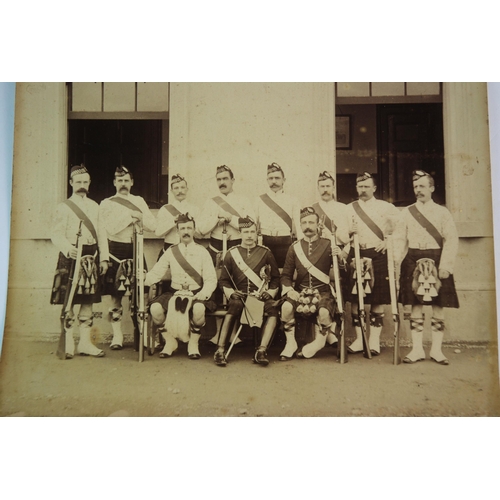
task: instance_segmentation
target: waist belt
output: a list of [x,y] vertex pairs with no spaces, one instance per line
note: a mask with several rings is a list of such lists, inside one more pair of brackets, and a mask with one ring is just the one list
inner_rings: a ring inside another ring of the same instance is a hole
[[[183,285],[182,285],[179,283],[172,282],[171,284],[171,288],[176,291],[183,289]],[[197,291],[201,290],[200,286],[195,284],[192,284],[187,286],[190,291]]]

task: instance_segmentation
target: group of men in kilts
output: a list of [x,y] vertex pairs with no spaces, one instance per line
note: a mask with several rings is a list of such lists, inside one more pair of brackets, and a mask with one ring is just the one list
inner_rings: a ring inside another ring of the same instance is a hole
[[[392,240],[392,251],[399,280],[399,302],[411,308],[412,349],[402,361],[413,364],[426,358],[423,347],[424,305],[432,306],[430,358],[443,366],[449,363],[441,348],[444,331],[443,307],[459,307],[453,276],[453,268],[458,248],[458,236],[450,211],[433,202],[434,181],[431,175],[421,170],[413,171],[412,180],[416,203],[401,210],[390,203],[375,198],[376,180],[368,171],[356,176],[357,200],[347,206],[335,200],[335,177],[326,171],[320,173],[317,182],[319,201],[303,208],[285,191],[285,173],[277,163],[267,166],[268,191],[257,198],[256,204],[233,191],[235,179],[232,169],[224,165],[216,168],[216,180],[220,195],[207,200],[201,209],[187,201],[188,185],[185,178],[177,174],[171,177],[170,202],[153,215],[143,198],[131,194],[133,175],[125,166],[117,167],[114,178],[115,195],[102,201],[100,205],[89,199],[90,174],[83,165],[72,167],[70,173],[71,197],[57,207],[51,239],[60,251],[51,299],[51,304],[61,304],[70,285],[69,272],[71,260],[76,258],[76,242],[79,225],[79,245],[83,245],[81,264],[73,279],[77,284],[72,304],[80,304],[78,317],[72,311],[65,321],[66,359],[74,357],[74,322],[79,319],[79,354],[103,357],[105,352],[93,345],[91,337],[92,304],[101,301],[101,295],[111,295],[109,315],[113,336],[110,346],[112,350],[123,349],[122,300],[134,283],[132,234],[136,225],[165,239],[157,262],[145,277],[145,287],[161,282],[170,270],[170,278],[159,295],[150,299],[149,308],[152,319],[164,341],[160,357],[170,357],[176,351],[179,339],[188,342],[188,357],[200,359],[199,340],[207,311],[213,312],[224,303],[225,316],[216,340],[215,365],[226,366],[227,345],[238,319],[249,311],[249,297],[261,304],[262,336],[253,361],[263,367],[269,364],[267,351],[280,319],[286,340],[279,359],[284,362],[294,357],[311,358],[327,344],[336,343],[337,293],[332,283],[331,270],[335,259],[340,270],[344,300],[350,302],[356,338],[348,347],[349,353],[363,352],[364,347],[358,307],[358,292],[364,294],[364,303],[370,305],[369,348],[371,355],[379,355],[385,305],[391,303],[387,251],[388,235]],[[298,315],[312,317],[315,323],[313,339],[299,349],[294,326]],[[168,309],[189,312],[188,336],[179,335],[169,321]],[[363,286],[356,280],[353,235],[359,245]],[[208,239],[208,245],[199,244],[195,239]]]

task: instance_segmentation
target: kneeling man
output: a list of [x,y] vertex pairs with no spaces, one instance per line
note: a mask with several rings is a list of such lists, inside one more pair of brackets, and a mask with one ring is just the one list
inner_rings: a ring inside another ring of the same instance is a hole
[[[193,359],[200,359],[199,345],[200,331],[205,323],[205,310],[214,311],[217,307],[211,297],[217,285],[216,272],[209,253],[204,247],[194,242],[195,220],[188,214],[180,214],[175,222],[181,242],[168,248],[146,277],[144,286],[150,286],[160,281],[169,268],[171,272],[171,285],[170,290],[156,298],[150,303],[150,312],[154,323],[165,340],[165,347],[160,354],[161,358],[170,357],[177,348],[177,337],[181,340],[188,340],[188,358]],[[175,307],[171,314],[189,314],[189,332],[169,331],[167,312],[169,308]],[[169,300],[176,295],[174,301]]]

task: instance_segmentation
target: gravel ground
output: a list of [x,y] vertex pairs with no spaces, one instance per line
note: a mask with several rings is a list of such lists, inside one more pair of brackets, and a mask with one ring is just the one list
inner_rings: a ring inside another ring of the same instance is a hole
[[[0,365],[0,416],[237,416],[241,417],[276,416],[500,416],[500,396],[496,348],[446,346],[443,353],[450,359],[450,366],[442,366],[428,360],[411,365],[393,366],[391,348],[383,349],[381,356],[368,360],[359,355],[350,355],[347,364],[339,365],[333,348],[326,348],[311,360],[277,361],[281,346],[277,345],[270,350],[271,364],[265,368],[251,363],[253,348],[246,342],[234,349],[226,369],[215,366],[212,359],[215,347],[207,342],[201,344],[202,360],[188,360],[184,345],[171,359],[160,359],[157,354],[151,357],[146,355],[143,363],[137,363],[138,354],[130,347],[120,351],[111,351],[108,346],[102,346],[107,354],[104,358],[76,357],[72,360],[62,361],[55,356],[56,344],[51,342],[37,342],[5,338]],[[403,355],[409,350],[402,348]]]

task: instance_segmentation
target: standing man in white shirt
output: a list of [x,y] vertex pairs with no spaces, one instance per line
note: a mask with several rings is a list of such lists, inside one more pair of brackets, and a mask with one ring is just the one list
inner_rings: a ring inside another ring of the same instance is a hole
[[199,218],[198,227],[199,232],[204,235],[209,235],[210,240],[208,249],[215,264],[217,254],[223,250],[223,231],[227,230],[227,248],[229,249],[241,243],[241,234],[239,230],[239,218],[249,217],[255,220],[254,210],[248,199],[240,195],[236,195],[233,190],[235,179],[232,171],[227,165],[217,166],[216,175],[216,179],[220,194],[210,199],[205,203]]
[[157,215],[157,224],[155,232],[156,236],[164,237],[164,246],[158,258],[171,246],[179,243],[179,236],[175,220],[181,214],[189,213],[191,217],[197,220],[199,211],[198,207],[188,202],[187,199],[188,187],[186,179],[179,174],[174,174],[171,179],[170,188],[170,196],[169,203],[160,208]]
[[[312,205],[319,217],[322,228],[322,232],[321,236],[329,239],[334,233],[336,239],[337,245],[342,248],[349,244],[349,223],[347,207],[346,205],[335,200],[335,181],[333,176],[329,171],[324,171],[319,174],[317,185],[320,200]],[[347,247],[345,257],[346,259],[350,247]]]
[[[319,216],[321,229],[320,236],[330,240],[333,238],[333,243],[341,249],[339,268],[343,301],[348,295],[348,273],[346,269],[346,261],[350,250],[349,225],[347,206],[335,200],[335,180],[333,174],[327,171],[324,171],[319,174],[317,184],[318,192],[320,197],[319,201],[311,205]],[[327,343],[334,344],[337,342],[337,338],[332,332],[327,338]]]
[[113,183],[116,189],[115,195],[102,201],[99,210],[99,217],[107,232],[109,245],[110,259],[110,265],[105,278],[103,295],[111,295],[112,307],[109,312],[113,333],[113,337],[110,345],[112,350],[121,350],[123,345],[123,335],[121,324],[123,312],[122,299],[125,294],[129,294],[133,269],[133,224],[141,224],[145,230],[156,231],[156,219],[149,209],[144,199],[139,196],[132,195],[130,191],[134,184],[133,175],[126,167],[121,166],[116,169]]
[[[78,319],[80,337],[77,351],[82,355],[89,355],[97,357],[104,357],[104,352],[92,343],[90,332],[93,321],[93,304],[101,302],[100,284],[101,276],[105,274],[108,268],[109,254],[106,233],[98,217],[99,207],[97,203],[87,197],[91,180],[85,165],[81,165],[71,167],[69,182],[72,188],[72,197],[57,206],[51,233],[51,239],[53,243],[60,251],[51,298],[51,304],[63,304],[65,292],[69,284],[69,277],[68,272],[71,266],[71,259],[77,259],[77,250],[75,246],[79,225],[82,220],[81,235],[78,245],[82,245],[82,260],[80,268],[75,274],[78,280],[78,285],[74,297],[73,304],[80,304]],[[73,333],[75,317],[71,306],[71,314],[65,321],[66,351],[65,356],[67,360],[73,358],[75,349]]]
[[[370,313],[370,323],[369,348],[372,355],[380,355],[380,334],[383,326],[384,310],[384,305],[391,303],[386,248],[385,235],[391,233],[400,216],[399,210],[392,204],[374,197],[377,186],[375,180],[371,174],[367,172],[357,175],[356,186],[359,199],[346,206],[351,233],[357,232],[359,240],[361,258],[371,259],[371,264],[369,289],[364,299],[365,304],[371,304]],[[353,324],[355,327],[356,339],[348,348],[349,353],[357,353],[363,351],[362,335],[358,311],[358,295],[351,293],[356,282],[355,273],[352,273],[349,286],[351,307]],[[351,249],[350,257],[352,262],[354,256],[354,250]]]
[[442,343],[445,325],[443,307],[458,308],[459,304],[454,282],[453,271],[458,249],[458,236],[456,227],[451,214],[448,209],[435,203],[431,197],[435,189],[433,176],[424,171],[418,170],[413,172],[413,187],[417,202],[403,210],[401,220],[395,231],[395,260],[401,263],[401,279],[400,298],[403,305],[412,305],[410,322],[413,346],[409,354],[402,360],[406,363],[414,363],[426,359],[422,344],[424,324],[423,305],[432,305],[431,333],[432,337],[432,344],[429,357],[440,365],[448,365],[449,361],[442,352]]
[[274,162],[267,166],[267,181],[270,189],[264,194],[260,195],[257,200],[256,209],[257,222],[262,238],[262,244],[270,249],[277,262],[279,268],[283,268],[287,252],[292,243],[294,234],[299,239],[303,237],[300,227],[300,209],[297,203],[284,191],[285,175],[282,169],[277,163]]

